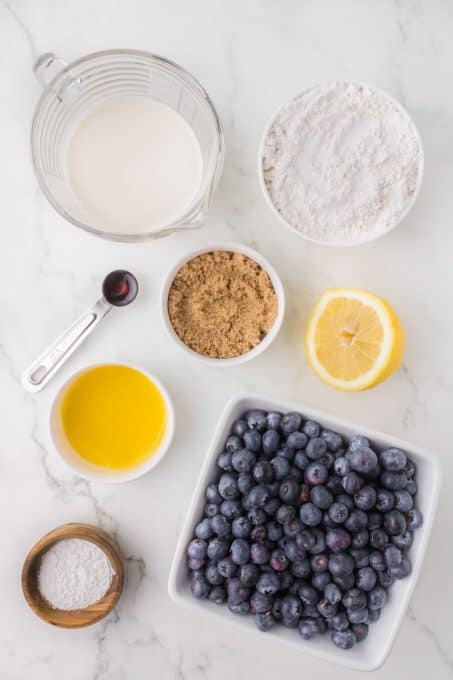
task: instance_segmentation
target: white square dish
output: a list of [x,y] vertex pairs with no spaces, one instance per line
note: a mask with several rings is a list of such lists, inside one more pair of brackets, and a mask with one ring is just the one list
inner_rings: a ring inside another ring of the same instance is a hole
[[[377,669],[383,663],[390,652],[420,573],[432,526],[440,490],[441,469],[436,456],[429,451],[400,440],[394,437],[368,429],[304,406],[244,393],[231,398],[224,409],[205,457],[178,542],[169,577],[168,589],[170,597],[177,603],[195,612],[205,613],[221,622],[233,625],[261,637],[267,645],[272,639],[328,661],[357,670],[368,671]],[[423,526],[414,532],[414,542],[409,553],[412,563],[412,574],[406,579],[395,583],[391,588],[388,603],[384,606],[380,620],[371,625],[368,637],[350,650],[344,651],[335,647],[327,635],[317,637],[309,641],[302,640],[296,631],[277,625],[267,634],[257,630],[252,616],[240,616],[232,614],[225,605],[220,606],[205,600],[196,600],[190,591],[185,552],[187,544],[191,540],[196,523],[200,520],[205,502],[205,490],[208,484],[216,480],[220,474],[216,464],[216,457],[222,450],[232,424],[241,414],[253,408],[286,412],[298,411],[306,418],[312,419],[348,438],[355,434],[367,436],[377,449],[396,447],[405,450],[417,465],[417,506],[424,515]]]

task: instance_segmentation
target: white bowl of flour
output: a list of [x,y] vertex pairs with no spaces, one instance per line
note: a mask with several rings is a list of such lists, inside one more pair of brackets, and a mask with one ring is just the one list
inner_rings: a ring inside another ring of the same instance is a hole
[[372,241],[388,233],[402,221],[414,204],[422,182],[424,165],[423,149],[419,133],[407,112],[394,98],[379,89],[357,82],[331,82],[302,92],[283,106],[273,115],[264,132],[259,149],[259,179],[266,201],[281,222],[307,240],[320,244],[334,246],[350,246]]

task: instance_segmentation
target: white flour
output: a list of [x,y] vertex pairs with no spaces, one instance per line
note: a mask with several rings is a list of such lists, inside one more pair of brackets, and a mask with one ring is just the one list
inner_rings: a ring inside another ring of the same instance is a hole
[[41,594],[48,603],[54,608],[64,610],[74,610],[84,608],[100,600],[108,589],[112,581],[113,571],[109,560],[103,550],[90,541],[79,539],[66,539],[58,542],[43,555],[38,575],[38,583]]
[[416,189],[420,167],[421,151],[416,132],[407,114],[383,93],[361,85],[337,82],[314,88],[293,99],[279,113],[269,131],[264,145],[263,164],[264,180],[271,200],[282,217],[295,228],[313,239],[337,244],[359,242],[387,231],[398,221],[410,202]]

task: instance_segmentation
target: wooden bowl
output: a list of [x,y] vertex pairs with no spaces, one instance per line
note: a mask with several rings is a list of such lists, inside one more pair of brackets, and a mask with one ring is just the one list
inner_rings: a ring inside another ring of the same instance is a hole
[[[124,570],[118,547],[113,539],[103,530],[93,525],[74,523],[69,523],[60,526],[43,536],[30,550],[25,560],[22,571],[22,590],[27,602],[35,614],[50,624],[66,628],[77,628],[91,625],[99,621],[112,611],[117,603],[122,591],[124,578]],[[101,600],[83,609],[69,611],[52,608],[41,595],[38,585],[38,574],[43,555],[56,543],[61,540],[75,538],[82,539],[90,541],[102,549],[110,561],[113,573],[111,585]]]

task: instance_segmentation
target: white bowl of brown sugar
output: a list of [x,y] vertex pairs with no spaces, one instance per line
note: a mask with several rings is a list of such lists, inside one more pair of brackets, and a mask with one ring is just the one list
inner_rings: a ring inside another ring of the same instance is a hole
[[282,324],[285,308],[285,296],[281,279],[268,261],[255,250],[236,243],[223,242],[198,249],[187,254],[176,263],[166,277],[161,292],[161,309],[166,329],[175,342],[187,353],[207,363],[218,366],[232,366],[251,360],[266,350],[275,338]]

